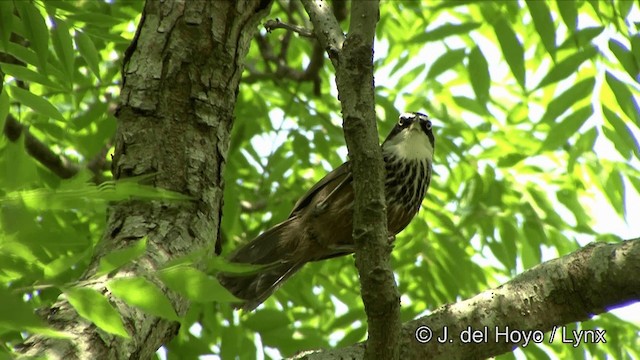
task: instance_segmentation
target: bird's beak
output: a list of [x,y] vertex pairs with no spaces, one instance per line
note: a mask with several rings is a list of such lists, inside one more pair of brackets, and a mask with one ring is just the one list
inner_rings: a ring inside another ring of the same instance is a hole
[[421,127],[419,121],[415,121],[409,126],[409,130],[412,131],[421,131]]

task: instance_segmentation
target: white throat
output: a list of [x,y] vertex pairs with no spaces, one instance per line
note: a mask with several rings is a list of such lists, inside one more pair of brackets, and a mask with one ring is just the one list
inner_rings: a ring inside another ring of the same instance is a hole
[[403,131],[398,134],[387,142],[384,146],[384,150],[390,152],[399,158],[413,160],[422,160],[427,159],[432,162],[433,154],[433,148],[426,134],[419,128],[413,128],[407,131]]

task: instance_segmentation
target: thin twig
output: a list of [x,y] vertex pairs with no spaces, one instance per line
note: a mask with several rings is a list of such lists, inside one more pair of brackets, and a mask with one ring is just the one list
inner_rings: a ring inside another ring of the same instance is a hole
[[296,25],[285,23],[277,19],[269,19],[264,25],[265,29],[270,32],[274,29],[285,29],[297,33],[301,36],[311,38],[316,38],[312,30]]

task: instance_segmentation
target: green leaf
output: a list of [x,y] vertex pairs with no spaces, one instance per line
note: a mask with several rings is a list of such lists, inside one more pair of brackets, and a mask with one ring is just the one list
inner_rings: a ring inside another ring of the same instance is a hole
[[47,64],[49,37],[49,33],[44,19],[33,3],[26,1],[17,1],[19,2],[14,2],[20,14],[21,19],[24,24],[25,35],[30,41],[30,46],[36,54],[38,59],[38,67],[43,73],[47,74]]
[[2,1],[0,4],[0,45],[4,51],[9,50],[9,42],[10,36],[12,32],[13,26],[13,17],[14,7],[12,2],[6,1]]
[[210,257],[205,260],[207,265],[207,270],[212,272],[216,271],[232,273],[237,274],[248,274],[255,273],[269,266],[267,265],[260,265],[241,263],[233,263],[228,261],[221,257]]
[[474,91],[479,102],[484,106],[489,99],[490,81],[490,75],[487,61],[484,55],[481,51],[480,48],[476,46],[471,51],[469,55],[469,61],[468,70],[471,84]]
[[628,87],[614,76],[607,71],[606,74],[606,81],[609,86],[613,92],[620,107],[623,111],[630,119],[634,120],[637,125],[640,126],[640,109],[636,101]]
[[626,19],[628,16],[630,11],[633,6],[634,2],[632,1],[627,1],[621,0],[623,1],[619,1],[615,2],[618,8],[619,15],[622,19]]
[[572,189],[562,189],[556,192],[556,196],[559,202],[572,212],[578,225],[589,226],[587,219],[590,219],[590,216],[585,212],[585,208],[583,204],[578,197],[576,192]]
[[527,0],[526,3],[533,20],[534,26],[540,37],[545,48],[554,60],[555,59],[556,53],[556,36],[555,38],[556,31],[554,23],[549,9],[545,1],[531,0]]
[[28,91],[22,89],[15,86],[9,86],[5,88],[10,89],[11,96],[16,100],[22,104],[30,108],[39,113],[54,119],[65,121],[64,116],[47,100]]
[[523,268],[528,269],[540,263],[541,259],[541,255],[540,244],[546,243],[546,234],[545,234],[541,224],[537,221],[531,220],[525,220],[523,226],[523,231],[525,238],[522,254]]
[[178,266],[160,270],[159,275],[160,279],[172,290],[180,294],[185,296],[190,300],[197,302],[210,302],[214,301],[223,302],[238,302],[239,300],[226,290],[217,280],[194,268],[185,266]]
[[49,87],[53,89],[64,90],[60,85],[51,80],[46,76],[32,70],[31,70],[24,66],[11,64],[7,63],[0,63],[0,68],[1,66],[3,72],[18,79],[29,82],[35,82]]
[[632,153],[634,153],[636,157],[640,158],[640,147],[636,138],[631,130],[618,115],[605,105],[601,107],[607,121],[615,131],[611,132],[605,127],[603,129],[607,137],[611,140],[613,144],[619,152],[625,159],[630,160]]
[[553,127],[549,132],[541,148],[545,150],[554,150],[563,145],[574,135],[593,113],[593,109],[591,105],[588,105],[567,116],[567,117]]
[[130,338],[122,322],[120,315],[103,295],[91,288],[80,288],[76,287],[63,290],[70,304],[74,307],[80,316],[92,322],[97,326],[109,333],[117,335],[126,338]]
[[603,26],[597,26],[595,27],[587,27],[579,30],[575,32],[560,45],[557,49],[570,49],[581,48],[587,46],[592,46],[590,43],[592,40],[603,32],[604,28]]
[[504,247],[506,257],[503,263],[507,269],[511,271],[515,271],[516,267],[517,253],[517,248],[516,241],[520,235],[518,231],[513,222],[502,219],[500,222],[499,230],[501,243]]
[[141,239],[136,241],[131,245],[125,248],[112,251],[104,257],[100,259],[99,267],[95,276],[100,276],[111,272],[126,264],[130,263],[135,259],[142,255],[146,251],[147,237]]
[[480,27],[481,23],[473,22],[468,23],[458,24],[452,24],[448,23],[427,32],[419,34],[411,38],[410,43],[417,43],[422,44],[426,42],[441,40],[447,37],[454,35],[466,34],[479,27]]
[[439,75],[448,70],[461,63],[464,58],[466,53],[466,49],[456,49],[454,50],[450,50],[446,52],[441,56],[434,61],[427,73],[427,79],[435,79]]
[[618,41],[614,39],[610,39],[609,44],[609,49],[610,49],[627,72],[633,79],[637,78],[639,74],[638,66],[635,58],[633,54],[623,44]]
[[605,184],[605,194],[609,201],[612,207],[617,213],[620,217],[625,218],[625,197],[626,189],[624,184],[623,177],[621,173],[617,171],[611,171],[609,175]]
[[[634,59],[638,68],[640,68],[640,34],[635,34],[630,38],[631,48],[631,52],[633,53]],[[640,82],[640,75],[637,75],[633,77],[636,82]]]
[[46,279],[51,279],[55,278],[64,273],[72,269],[74,265],[81,261],[81,260],[89,258],[92,254],[92,249],[88,249],[83,252],[60,256],[55,259],[47,264],[44,268],[44,275]]
[[263,333],[274,331],[279,331],[283,328],[288,328],[291,323],[291,319],[288,318],[286,314],[281,311],[274,309],[261,309],[261,310],[254,312],[249,318],[244,321],[244,325],[256,332]]
[[587,152],[591,153],[595,144],[596,138],[598,137],[599,133],[595,127],[594,127],[581,134],[579,134],[577,139],[573,145],[570,150],[569,157],[567,164],[567,169],[572,172],[577,160],[583,154]]
[[481,115],[486,115],[486,109],[481,106],[478,102],[473,99],[463,96],[453,96],[454,103],[459,106],[474,113]]
[[436,59],[429,69],[427,74],[427,78],[431,79],[435,79],[439,75],[447,70],[452,68],[456,65],[462,63],[466,53],[466,49],[462,48],[460,49],[450,50],[445,52],[444,54]]
[[17,330],[21,330],[27,327],[44,327],[44,323],[34,314],[33,309],[18,296],[14,295],[3,286],[0,286],[0,305],[3,310],[3,315],[0,319],[0,328],[5,328]]
[[137,307],[141,309],[149,314],[171,320],[178,321],[180,320],[171,303],[162,291],[154,284],[145,278],[139,277],[131,277],[129,278],[118,278],[111,280],[107,283],[107,288],[117,297],[123,300],[128,304]]
[[97,25],[106,28],[110,28],[121,24],[123,20],[115,17],[109,14],[104,14],[92,12],[76,12],[71,14],[67,15],[67,18],[74,21],[84,22],[90,24]]
[[597,53],[597,48],[590,46],[583,50],[571,55],[563,60],[557,63],[541,81],[536,88],[540,88],[559,81],[577,72],[581,64],[585,61],[594,57]]
[[580,100],[588,96],[593,95],[595,83],[595,77],[589,77],[589,78],[582,80],[574,85],[573,86],[557,96],[548,104],[547,109],[540,122],[555,122],[558,117]]
[[526,89],[526,85],[524,59],[524,50],[522,44],[514,31],[510,25],[505,19],[501,17],[494,24],[494,30],[505,58],[512,72],[522,89]]
[[70,30],[65,20],[56,18],[53,20],[52,33],[52,40],[54,49],[58,58],[63,66],[64,72],[70,84],[73,84],[73,78],[75,67],[75,52],[73,46],[73,42],[70,34]]
[[80,53],[85,60],[89,68],[94,74],[98,79],[101,79],[99,65],[100,61],[100,57],[94,43],[90,37],[84,32],[80,31],[75,31],[75,38],[76,44]]
[[563,21],[568,28],[570,32],[576,31],[577,27],[577,18],[578,14],[577,9],[577,4],[575,0],[556,0],[556,4],[557,4],[560,15],[562,17]]
[[0,125],[2,125],[2,129],[6,128],[5,127],[5,123],[6,117],[9,111],[10,103],[9,97],[7,93],[7,91],[0,91]]
[[48,327],[43,321],[34,314],[34,309],[30,306],[22,299],[4,287],[0,285],[0,309],[2,309],[2,315],[0,318],[0,335],[6,330],[11,330],[20,332],[25,331],[44,335],[48,337],[59,338],[71,338],[71,336]]

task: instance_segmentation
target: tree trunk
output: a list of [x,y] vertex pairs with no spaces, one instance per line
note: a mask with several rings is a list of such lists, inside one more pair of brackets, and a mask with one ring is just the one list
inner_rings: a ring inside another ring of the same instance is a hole
[[[145,277],[160,287],[168,296],[178,314],[183,316],[189,305],[187,301],[169,292],[155,276],[156,269],[169,260],[197,250],[213,254],[213,245],[219,233],[223,191],[223,173],[243,61],[259,22],[268,12],[270,1],[251,0],[241,1],[164,1],[148,0],[135,37],[125,55],[120,109],[117,114],[118,125],[112,171],[116,179],[151,174],[150,182],[155,186],[187,194],[195,198],[193,202],[127,201],[111,206],[105,232],[83,280],[93,277],[101,257],[144,237],[148,237],[147,251],[138,261],[119,270],[113,277],[138,275]],[[170,340],[178,330],[178,323],[143,313],[111,295],[104,285],[111,276],[102,276],[86,285],[104,294],[120,314],[131,338],[127,339],[106,333],[79,316],[63,296],[48,310],[47,322],[53,327],[72,335],[71,341],[35,336],[27,338],[20,351],[25,355],[46,357],[50,359],[148,359],[164,343]]]

